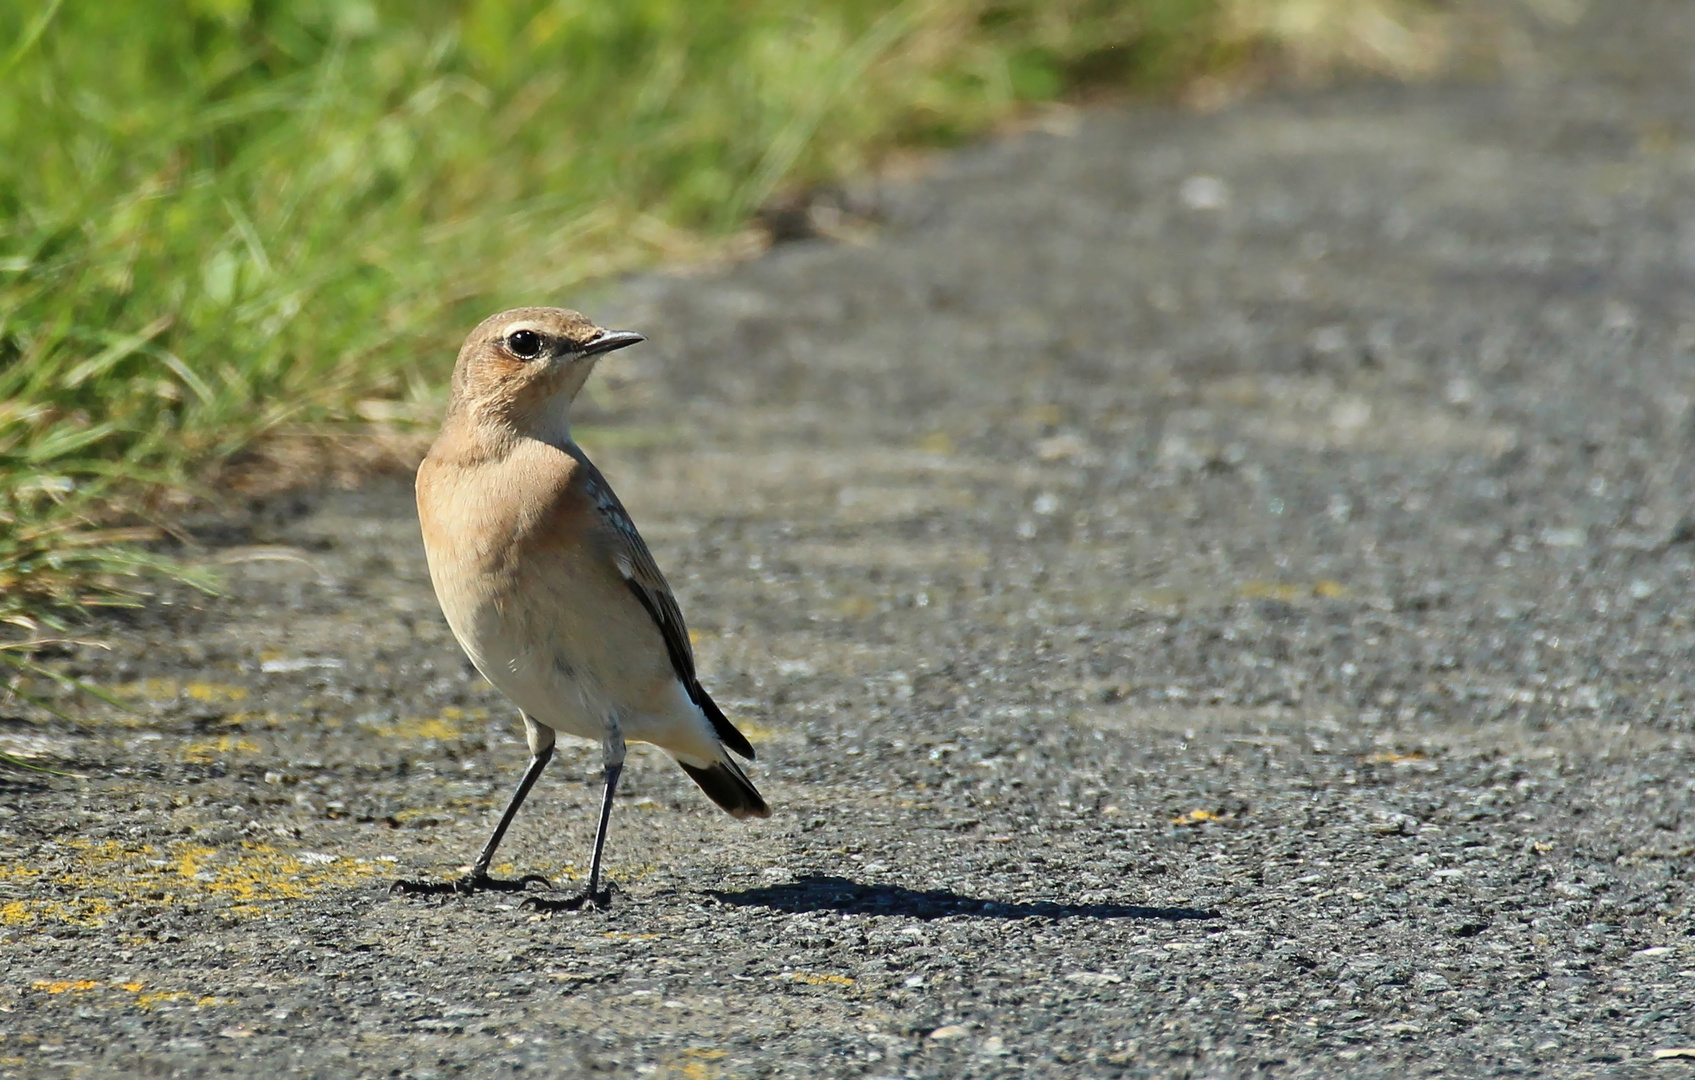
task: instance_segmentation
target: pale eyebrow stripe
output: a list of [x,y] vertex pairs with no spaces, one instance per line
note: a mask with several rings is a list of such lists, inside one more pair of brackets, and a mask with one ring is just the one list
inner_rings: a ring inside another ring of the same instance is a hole
[[499,336],[503,338],[521,330],[528,330],[539,334],[546,339],[551,337],[544,328],[542,324],[538,324],[531,321],[523,320],[504,325]]

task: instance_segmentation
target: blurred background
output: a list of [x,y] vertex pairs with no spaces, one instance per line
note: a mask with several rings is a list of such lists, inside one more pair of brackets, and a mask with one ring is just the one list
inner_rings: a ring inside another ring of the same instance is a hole
[[168,529],[172,508],[229,485],[232,456],[250,454],[244,482],[274,487],[296,480],[251,467],[251,449],[282,433],[332,439],[433,423],[453,349],[466,326],[510,303],[570,303],[582,284],[640,267],[749,257],[788,229],[782,207],[804,206],[807,192],[1066,107],[1126,95],[1177,97],[1205,109],[1273,79],[1319,80],[1339,72],[1416,77],[1452,60],[1455,13],[1415,0],[442,0],[412,4],[355,0],[115,0],[97,5],[28,0],[0,6],[0,618],[29,630],[75,606],[130,598],[136,574],[166,565],[132,544]]

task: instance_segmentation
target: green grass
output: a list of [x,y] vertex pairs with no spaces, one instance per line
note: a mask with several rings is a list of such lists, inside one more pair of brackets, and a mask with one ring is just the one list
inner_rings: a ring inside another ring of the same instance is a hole
[[140,577],[169,565],[135,547],[167,492],[195,488],[216,464],[272,432],[376,417],[388,402],[432,402],[463,328],[503,304],[567,301],[583,282],[663,260],[697,258],[740,229],[774,192],[872,168],[890,148],[949,144],[982,132],[1029,102],[1066,97],[1084,84],[1156,90],[1237,60],[1256,46],[1229,31],[1244,9],[1275,0],[426,0],[70,0],[24,0],[0,6],[0,618],[31,630],[85,604],[125,602]]

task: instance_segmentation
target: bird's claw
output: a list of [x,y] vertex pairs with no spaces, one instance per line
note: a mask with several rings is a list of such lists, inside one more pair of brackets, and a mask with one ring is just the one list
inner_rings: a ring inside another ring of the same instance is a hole
[[522,909],[546,913],[551,913],[563,911],[596,910],[604,911],[610,908],[614,888],[610,885],[602,889],[592,891],[586,889],[572,896],[557,900],[533,896],[526,898],[520,905]]
[[399,880],[392,883],[389,889],[389,895],[470,895],[483,891],[510,892],[523,892],[533,883],[538,883],[549,890],[553,887],[550,881],[541,875],[529,874],[517,879],[503,879],[491,877],[485,871],[474,871],[459,878],[445,881]]

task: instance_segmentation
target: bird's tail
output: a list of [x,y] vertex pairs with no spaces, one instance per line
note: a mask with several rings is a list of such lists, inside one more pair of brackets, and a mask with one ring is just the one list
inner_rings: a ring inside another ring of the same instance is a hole
[[733,816],[739,818],[756,817],[765,818],[770,816],[770,810],[760,794],[739,766],[727,757],[706,767],[698,767],[679,760],[679,765],[713,802]]

